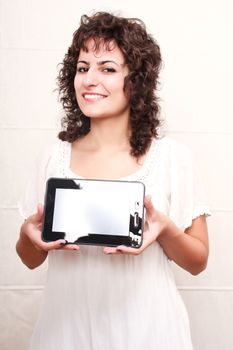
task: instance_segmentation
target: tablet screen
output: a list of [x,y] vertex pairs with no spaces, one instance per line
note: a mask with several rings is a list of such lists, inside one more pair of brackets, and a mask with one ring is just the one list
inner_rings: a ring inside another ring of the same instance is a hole
[[[68,242],[75,242],[83,237],[100,235],[101,237],[112,236],[124,236],[128,238],[133,230],[138,236],[141,235],[141,231],[143,207],[143,201],[144,187],[137,182],[104,181],[96,180],[64,179],[57,182],[55,178],[51,185],[51,180],[47,190],[47,201],[46,206],[50,215],[46,215],[51,225],[44,225],[49,232],[49,241],[54,232],[54,237],[58,237],[61,232],[60,238],[64,238]],[[45,236],[48,235],[44,232]]]

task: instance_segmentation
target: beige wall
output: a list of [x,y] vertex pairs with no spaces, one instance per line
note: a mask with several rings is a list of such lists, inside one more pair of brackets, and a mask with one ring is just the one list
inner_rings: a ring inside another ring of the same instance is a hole
[[[175,1],[164,0],[135,2],[131,11],[125,0],[112,1],[105,0],[100,10],[121,10],[123,14],[143,19],[160,43],[164,59],[164,66],[161,76],[162,115],[167,121],[167,127],[169,134],[186,143],[191,149],[200,167],[213,216],[209,219],[210,243],[211,252],[208,269],[198,277],[193,277],[175,267],[177,281],[189,312],[195,350],[228,350],[233,348],[232,326],[233,322],[233,205],[232,201],[233,189],[233,169],[232,165],[233,133],[232,85],[233,79],[233,43],[232,39],[233,25],[233,1],[198,0],[194,1],[179,0]],[[27,270],[20,262],[14,250],[15,243],[21,221],[16,208],[18,198],[30,174],[30,167],[40,149],[54,139],[61,115],[61,109],[57,102],[57,94],[53,92],[57,70],[56,65],[61,61],[66,48],[77,25],[81,14],[97,8],[98,1],[90,0],[87,5],[76,0],[39,0],[0,0],[0,53],[0,99],[1,103],[0,126],[0,176],[1,182],[0,216],[1,238],[0,269],[0,350],[25,350],[38,312],[45,276],[46,265],[34,271]]]

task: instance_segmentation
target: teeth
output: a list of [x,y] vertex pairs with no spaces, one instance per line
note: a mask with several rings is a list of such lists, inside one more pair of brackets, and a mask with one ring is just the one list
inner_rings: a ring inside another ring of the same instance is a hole
[[94,99],[92,100],[96,99],[94,100],[100,99],[105,97],[101,95],[91,94],[86,94],[85,93],[84,98],[89,99]]

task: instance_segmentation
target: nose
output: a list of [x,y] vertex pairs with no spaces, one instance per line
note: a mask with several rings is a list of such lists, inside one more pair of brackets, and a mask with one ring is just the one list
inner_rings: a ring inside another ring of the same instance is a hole
[[84,77],[84,80],[83,81],[85,86],[97,86],[98,84],[98,71],[94,70],[96,69],[89,68],[89,69],[86,73]]

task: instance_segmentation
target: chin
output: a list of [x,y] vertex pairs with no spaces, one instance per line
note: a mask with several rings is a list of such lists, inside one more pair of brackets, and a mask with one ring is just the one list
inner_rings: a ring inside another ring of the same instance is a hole
[[90,111],[90,109],[85,108],[87,109],[82,109],[82,113],[86,116],[90,118],[96,119],[101,118],[105,118],[110,117],[109,113],[105,112],[97,112],[96,110],[94,111]]

